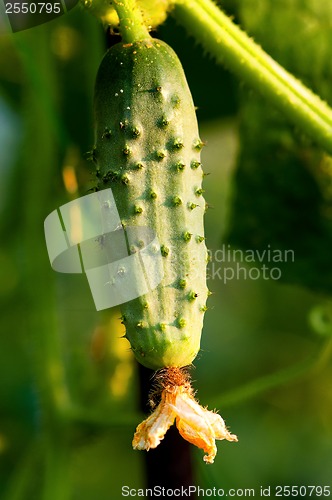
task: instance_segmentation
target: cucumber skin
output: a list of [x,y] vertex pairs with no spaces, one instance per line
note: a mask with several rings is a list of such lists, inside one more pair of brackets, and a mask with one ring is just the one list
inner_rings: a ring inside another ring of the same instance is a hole
[[200,162],[200,152],[202,145],[199,136],[195,110],[191,95],[181,64],[173,50],[161,40],[151,39],[131,44],[120,43],[109,49],[101,63],[97,76],[95,91],[95,141],[94,155],[97,165],[98,188],[103,189],[111,186],[123,226],[148,226],[154,230],[159,240],[164,268],[164,280],[151,292],[121,306],[127,337],[137,360],[144,366],[155,370],[171,366],[181,367],[191,364],[198,353],[208,290],[206,284],[206,272],[207,252],[205,244],[203,220],[205,205],[201,186],[203,173]]

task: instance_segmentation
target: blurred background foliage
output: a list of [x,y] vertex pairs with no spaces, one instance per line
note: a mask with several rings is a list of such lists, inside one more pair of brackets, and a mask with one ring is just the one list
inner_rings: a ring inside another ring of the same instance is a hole
[[[208,143],[203,153],[206,175],[204,187],[207,201],[213,207],[206,214],[207,243],[213,257],[209,265],[209,286],[212,291],[202,339],[202,349],[193,374],[201,403],[218,408],[233,432],[239,436],[239,444],[220,443],[215,465],[205,466],[200,451],[193,450],[197,484],[202,487],[245,488],[272,485],[330,484],[332,463],[332,393],[331,389],[332,267],[330,256],[332,233],[331,159],[289,125],[275,109],[209,58],[171,17],[156,33],[176,50],[183,64],[198,110],[202,138]],[[92,98],[95,74],[106,46],[105,33],[98,21],[76,6],[70,13],[45,25],[13,35],[0,35],[0,234],[1,301],[0,372],[0,498],[6,500],[23,499],[64,500],[121,499],[121,486],[144,487],[143,452],[131,451],[132,434],[140,418],[138,407],[137,369],[123,334],[117,309],[96,313],[85,276],[55,274],[49,264],[43,233],[43,220],[55,208],[88,191],[94,183],[93,168],[86,157],[93,144]],[[313,0],[224,0],[222,6],[276,59],[332,104],[331,79],[332,6],[329,2]],[[268,248],[294,251],[295,260],[272,265],[281,269],[281,280],[248,278],[249,269],[262,267],[263,263],[216,259],[217,251],[224,248],[263,251]],[[224,269],[242,267],[242,275],[224,283]]]

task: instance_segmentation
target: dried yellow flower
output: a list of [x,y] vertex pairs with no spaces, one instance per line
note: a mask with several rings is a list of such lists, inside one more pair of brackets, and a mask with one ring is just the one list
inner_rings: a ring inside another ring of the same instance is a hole
[[206,454],[203,459],[207,463],[213,463],[217,450],[215,442],[216,439],[220,440],[237,441],[237,436],[229,433],[227,429],[224,421],[220,415],[204,408],[195,400],[192,389],[188,381],[183,385],[171,385],[168,378],[168,385],[162,390],[160,403],[152,414],[137,427],[133,440],[133,449],[148,450],[157,446],[164,437],[170,426],[175,422],[181,436],[191,443],[204,450]]

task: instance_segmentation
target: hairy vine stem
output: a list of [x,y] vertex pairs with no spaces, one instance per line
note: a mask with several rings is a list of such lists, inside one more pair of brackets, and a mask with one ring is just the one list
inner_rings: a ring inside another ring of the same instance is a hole
[[138,40],[142,40],[146,39],[150,37],[148,30],[143,21],[142,16],[136,1],[134,0],[113,0],[113,4],[116,11],[118,15],[120,23],[120,30],[123,42],[126,43],[132,43]]
[[203,46],[211,55],[215,57],[217,62],[222,63],[244,81],[257,90],[266,98],[275,105],[298,127],[308,134],[310,138],[316,142],[330,154],[332,154],[332,109],[316,95],[274,60],[210,0],[177,0],[172,14]]

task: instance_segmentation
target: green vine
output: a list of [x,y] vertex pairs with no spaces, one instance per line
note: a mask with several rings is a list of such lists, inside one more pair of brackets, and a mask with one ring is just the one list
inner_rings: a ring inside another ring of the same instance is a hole
[[247,383],[217,397],[213,400],[212,405],[216,407],[221,407],[232,406],[254,398],[267,391],[309,375],[310,373],[321,370],[331,356],[332,350],[332,342],[330,338],[322,347],[320,346],[319,350],[311,356],[288,367],[252,380]]
[[291,122],[300,128],[330,154],[332,154],[332,109],[316,95],[274,60],[210,0],[178,0],[172,14],[187,30],[195,39],[201,43],[208,53],[215,57],[217,62],[225,65],[241,79],[259,92],[273,104],[283,111]]
[[120,24],[119,26],[122,37],[123,43],[132,43],[136,41],[146,39],[150,37],[148,30],[143,21],[142,15],[138,6],[135,0],[113,0],[113,3],[119,18]]

